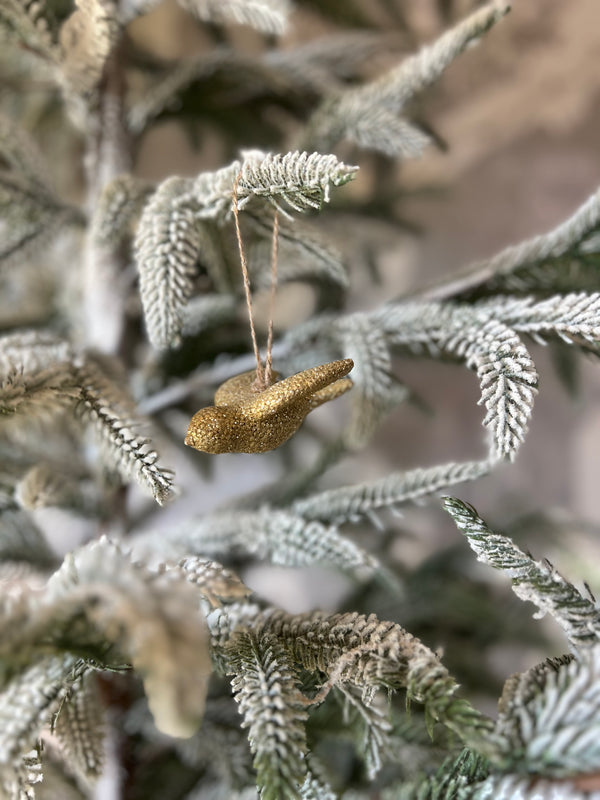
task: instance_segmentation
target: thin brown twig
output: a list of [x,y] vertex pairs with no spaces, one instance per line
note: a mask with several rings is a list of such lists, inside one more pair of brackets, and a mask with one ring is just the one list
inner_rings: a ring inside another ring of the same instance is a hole
[[268,387],[273,383],[272,370],[273,323],[275,307],[275,300],[277,281],[278,240],[279,226],[279,217],[277,209],[275,208],[273,222],[271,260],[271,278],[269,308],[269,314],[268,333],[265,369],[265,382]]
[[241,265],[247,306],[252,340],[256,362],[256,375],[255,388],[260,391],[267,387],[258,345],[254,323],[252,305],[249,275],[247,261],[244,251],[239,219],[239,213],[237,197],[237,192],[241,171],[236,176],[233,187],[232,202],[232,206]]

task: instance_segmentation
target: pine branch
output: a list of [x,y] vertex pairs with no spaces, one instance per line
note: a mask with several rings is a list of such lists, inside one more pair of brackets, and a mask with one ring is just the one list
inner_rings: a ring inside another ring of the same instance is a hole
[[384,478],[371,482],[346,486],[323,491],[295,501],[291,507],[294,512],[305,519],[314,520],[332,521],[337,524],[347,521],[354,521],[384,509],[392,509],[401,504],[408,502],[414,502],[440,491],[448,486],[468,480],[475,480],[489,472],[490,466],[489,461],[452,463],[425,469],[421,468],[409,471],[392,473]]
[[13,173],[21,176],[26,183],[33,187],[37,187],[40,193],[44,195],[52,194],[52,183],[49,173],[47,164],[39,148],[27,130],[18,125],[9,117],[0,115],[0,156]]
[[337,800],[338,796],[328,784],[313,774],[308,770],[300,795],[303,800]]
[[180,4],[189,11],[197,15],[200,19],[214,23],[224,23],[231,21],[241,24],[248,25],[266,34],[282,34],[287,26],[287,18],[291,10],[291,5],[288,0],[179,0]]
[[346,705],[344,716],[345,725],[351,728],[357,737],[358,753],[364,761],[367,774],[370,780],[374,780],[381,769],[384,761],[389,755],[393,748],[392,740],[390,735],[392,727],[389,717],[389,708],[378,705],[376,701],[364,702],[357,692],[344,687],[338,687],[344,698]]
[[190,520],[171,531],[166,540],[163,532],[141,535],[136,542],[136,552],[143,553],[154,548],[158,539],[163,543],[162,547],[175,556],[184,553],[197,553],[203,555],[236,554],[251,555],[278,565],[296,567],[317,564],[334,567],[362,575],[369,574],[379,566],[374,557],[337,532],[335,526],[327,526],[315,520],[308,521],[301,516],[286,510],[279,510],[265,507],[257,511],[224,512]]
[[37,252],[55,236],[62,227],[81,223],[81,214],[75,209],[65,205],[48,190],[44,190],[37,181],[32,183],[24,176],[0,170],[0,229],[3,241],[0,247],[0,265],[9,266],[29,257]]
[[247,632],[237,634],[231,644],[231,654],[228,672],[233,675],[232,684],[235,699],[244,718],[243,727],[247,727],[251,750],[255,753],[254,763],[261,800],[300,800],[300,788],[305,780],[307,744],[304,725],[307,718],[306,703],[297,685],[297,678],[283,648],[273,636],[260,636]]
[[180,561],[177,567],[196,588],[212,607],[218,607],[224,603],[240,601],[249,595],[251,591],[235,574],[217,562],[204,560],[194,556],[188,556]]
[[288,472],[284,477],[268,487],[241,497],[237,502],[237,508],[254,508],[264,503],[283,508],[287,507],[295,500],[304,495],[327,470],[338,462],[347,452],[344,441],[340,437],[324,444],[314,461],[307,467]]
[[191,180],[182,178],[170,178],[160,186],[143,210],[136,237],[135,248],[140,280],[140,289],[149,339],[155,347],[164,348],[179,345],[183,311],[193,291],[196,265],[202,247],[202,230],[196,223],[194,211],[196,206],[189,192]]
[[548,233],[536,236],[502,251],[492,258],[470,265],[462,272],[423,292],[422,297],[431,300],[439,300],[479,290],[487,286],[501,292],[519,289],[527,291],[535,290],[540,283],[544,285],[546,272],[552,274],[555,264],[564,274],[565,260],[574,260],[598,251],[598,232],[600,228],[600,192],[596,192],[577,209],[573,215]]
[[149,339],[159,349],[179,344],[185,308],[193,293],[197,262],[204,248],[212,249],[212,242],[202,223],[208,219],[224,223],[230,210],[234,186],[236,182],[238,207],[242,209],[253,197],[265,198],[279,208],[282,200],[299,212],[311,208],[319,209],[329,198],[329,185],[340,186],[352,179],[357,168],[348,167],[332,155],[289,153],[285,155],[266,155],[252,151],[246,155],[242,163],[236,161],[217,172],[200,174],[196,179],[170,178],[161,184],[145,207],[140,220],[135,242],[136,258],[140,275],[140,288]]
[[77,388],[74,384],[72,369],[66,364],[59,364],[44,370],[30,374],[15,372],[10,373],[0,380],[0,417],[9,418],[16,414],[29,416],[48,417],[67,406],[72,404],[78,393]]
[[[390,378],[386,368],[385,343],[389,350],[401,349],[438,358],[443,353],[464,361],[467,367],[477,372],[482,391],[481,402],[486,404],[487,413],[483,423],[491,432],[490,455],[493,460],[514,457],[525,436],[537,388],[537,374],[530,355],[514,330],[494,318],[494,307],[408,302],[387,305],[371,313],[361,312],[335,318],[328,316],[318,317],[298,327],[287,336],[286,344],[291,352],[301,352],[317,340],[323,353],[354,355],[344,347],[357,347],[362,360],[357,373],[357,383],[361,388],[361,370],[363,363],[368,385],[370,374],[378,384],[367,389],[377,400],[376,410],[391,404],[398,387]],[[362,409],[366,405],[365,388],[358,395]],[[354,329],[360,329],[361,336],[353,336]]]
[[142,211],[135,240],[135,252],[140,278],[140,291],[148,335],[152,344],[160,350],[180,344],[182,327],[186,324],[186,308],[194,290],[198,261],[206,257],[210,265],[220,260],[207,220],[224,221],[230,207],[234,181],[240,169],[238,161],[216,172],[202,173],[197,179],[169,178],[160,185]]
[[312,209],[319,211],[330,198],[330,185],[336,187],[342,186],[354,178],[359,167],[345,165],[334,155],[325,155],[319,152],[290,152],[284,155],[263,154],[250,151],[246,156],[242,164],[237,189],[238,206],[241,210],[252,197],[264,197],[285,213],[280,204],[282,200],[294,210],[300,212]]
[[548,561],[539,562],[521,551],[508,537],[492,532],[471,506],[454,498],[445,498],[444,507],[454,520],[457,526],[466,536],[479,561],[502,570],[511,578],[513,590],[520,599],[534,603],[540,609],[540,617],[549,612],[563,629],[570,643],[578,650],[594,646],[600,637],[600,612],[594,603],[582,596],[578,590],[561,576]]
[[133,477],[152,490],[158,503],[163,503],[173,495],[172,472],[158,464],[158,454],[149,445],[150,440],[140,436],[138,430],[146,423],[137,413],[133,400],[110,372],[109,362],[88,354],[84,356],[76,355],[68,343],[46,332],[27,332],[0,337],[0,408],[4,415],[22,414],[29,425],[32,414],[42,418],[59,410],[77,407],[79,416],[94,424],[106,461],[126,479]]
[[[355,31],[336,35],[332,34],[296,47],[266,50],[261,56],[252,57],[227,47],[217,47],[209,52],[163,65],[160,76],[155,78],[134,99],[128,112],[128,126],[133,133],[140,134],[155,120],[166,116],[179,118],[194,114],[195,108],[192,97],[202,94],[208,106],[223,90],[223,85],[234,90],[233,97],[238,108],[267,99],[292,105],[297,114],[301,114],[307,105],[323,95],[325,91],[339,88],[339,79],[357,79],[360,65],[382,49],[388,49],[392,44],[391,39],[371,32]],[[218,126],[226,127],[218,117],[211,121]]]
[[22,264],[56,236],[59,230],[82,222],[83,218],[79,210],[62,202],[55,194],[45,161],[37,146],[29,134],[7,118],[0,116],[0,232],[3,240],[0,246],[0,267]]
[[[533,782],[530,776],[516,775],[493,775],[481,784],[475,786],[472,792],[465,796],[465,800],[506,800],[537,800],[548,798],[555,800],[590,800],[590,792],[579,792],[571,782],[558,783],[554,781],[537,780]],[[463,800],[462,795],[456,800]]]
[[16,43],[24,45],[28,50],[53,66],[58,59],[58,55],[48,23],[44,15],[45,3],[30,2],[26,0],[4,0],[0,5],[0,23],[11,37],[14,36]]
[[82,418],[90,422],[95,430],[104,460],[126,480],[132,478],[150,489],[157,502],[162,505],[173,497],[173,472],[160,464],[158,453],[152,448],[150,439],[141,437],[138,431],[146,422],[136,414],[133,402],[129,395],[108,376],[98,363],[88,359],[75,371],[79,390],[79,412]]
[[457,758],[451,757],[445,760],[435,774],[407,784],[404,782],[397,787],[386,789],[382,792],[382,800],[474,800],[478,795],[480,783],[487,777],[488,769],[487,761],[475,752],[464,749]]
[[3,509],[0,513],[0,562],[11,561],[26,562],[41,568],[47,568],[56,564],[56,557],[43,534],[30,517],[25,511],[8,509]]
[[342,352],[352,353],[354,364],[352,375],[354,386],[352,394],[352,417],[343,438],[350,449],[359,449],[367,443],[386,415],[397,403],[407,399],[408,392],[399,386],[392,373],[392,359],[385,332],[374,326],[367,315],[353,314],[347,325],[341,323],[339,327]]
[[133,101],[128,112],[128,127],[134,134],[142,134],[158,117],[186,115],[186,100],[190,94],[195,95],[199,92],[204,96],[209,95],[218,86],[218,92],[223,83],[235,86],[239,105],[246,99],[252,100],[256,93],[281,96],[287,87],[281,85],[281,74],[267,64],[266,58],[250,58],[227,47],[218,47],[208,52],[164,66],[159,77],[154,79]]
[[219,326],[232,323],[237,318],[237,300],[230,294],[207,294],[196,296],[189,301],[182,310],[181,336],[194,336]]
[[544,300],[536,301],[535,297],[515,298],[506,298],[500,297],[486,303],[481,304],[483,308],[489,308],[491,313],[515,330],[530,335],[537,341],[544,343],[547,336],[558,336],[564,342],[585,347],[591,345],[596,348],[600,342],[600,294],[580,292],[550,297]]
[[14,765],[19,760],[20,754],[34,746],[42,727],[50,721],[51,715],[60,705],[68,694],[73,683],[81,677],[89,668],[84,661],[71,654],[41,656],[8,682],[4,679],[0,697],[0,765]]
[[104,187],[95,206],[92,220],[93,236],[99,245],[104,245],[120,242],[126,235],[133,219],[138,215],[149,196],[151,190],[148,184],[129,174],[125,174],[117,177]]
[[597,771],[600,754],[600,647],[596,644],[583,651],[574,659],[562,659],[550,660],[508,681],[501,702],[496,734],[501,748],[494,758],[506,771],[538,773],[546,777],[564,777]]
[[[308,281],[345,291],[349,286],[349,278],[340,253],[324,241],[319,238],[305,225],[296,220],[292,223],[284,218],[279,221],[279,244],[278,285],[291,281]],[[272,223],[266,216],[254,217],[248,214],[257,232],[263,237],[249,249],[248,257],[252,284],[255,290],[269,288],[271,279],[270,259]]]
[[96,675],[89,673],[80,678],[71,688],[68,696],[58,712],[53,725],[53,731],[59,742],[62,750],[68,758],[69,766],[90,783],[95,783],[102,773],[105,761],[104,739],[105,735],[105,711],[98,687]]
[[367,30],[350,29],[339,33],[332,32],[290,48],[272,50],[265,55],[265,62],[290,79],[293,84],[319,96],[338,87],[340,80],[356,80],[360,78],[361,67],[383,50],[395,48],[398,43],[396,37]]
[[214,653],[218,663],[223,657],[223,649],[236,633],[247,628],[257,637],[276,637],[287,652],[290,659],[309,672],[325,674],[328,678],[320,699],[333,687],[353,687],[363,692],[363,698],[369,699],[378,688],[390,690],[407,689],[408,699],[425,704],[429,730],[437,719],[454,731],[466,742],[482,752],[495,745],[489,741],[493,723],[471,707],[467,701],[454,697],[458,686],[441,663],[438,656],[416,638],[395,623],[379,620],[373,613],[367,617],[356,613],[329,615],[321,613],[294,615],[272,608],[262,613],[254,606],[230,606],[225,612],[210,621]]
[[72,93],[87,99],[97,89],[103,74],[105,66],[118,39],[120,28],[117,12],[117,4],[110,0],[75,0],[76,8],[61,26],[59,39],[60,55],[60,76],[68,98]]
[[197,81],[201,81],[205,76],[213,74],[216,68],[216,64],[220,64],[223,57],[222,52],[216,57],[212,54],[204,55],[178,62],[166,69],[164,74],[159,78],[153,81],[148,89],[132,101],[127,113],[127,124],[130,131],[135,134],[141,134],[164,110],[169,109],[174,99]]
[[122,668],[123,662],[130,663],[142,678],[151,710],[160,729],[174,736],[189,736],[197,727],[202,714],[210,665],[203,621],[197,611],[198,594],[179,571],[155,574],[140,565],[135,565],[114,545],[104,538],[69,555],[60,569],[51,577],[42,593],[23,589],[18,599],[5,607],[1,619],[0,659],[14,671],[34,660],[39,653],[58,652],[85,653],[86,659],[93,658],[96,668]]
[[356,89],[350,89],[326,99],[310,119],[302,139],[302,146],[323,151],[330,150],[339,140],[347,138],[361,146],[378,150],[390,156],[412,157],[419,155],[429,140],[428,136],[406,120],[397,116],[410,99],[432,84],[467,46],[477,40],[509,11],[510,3],[499,0],[479,9],[453,29],[445,33],[433,44],[374,81]]
[[23,331],[0,337],[0,369],[4,374],[17,370],[26,373],[40,371],[63,362],[72,361],[74,357],[72,348],[67,341],[50,332],[43,331]]
[[26,332],[0,337],[0,417],[4,417],[5,424],[11,425],[15,422],[31,427],[32,419],[47,420],[55,418],[57,412],[73,406],[78,396],[78,392],[72,366],[73,353],[68,343],[46,332]]
[[23,754],[15,764],[8,767],[0,767],[0,788],[1,796],[6,800],[36,800],[36,787],[43,780],[39,744],[35,748]]
[[15,486],[14,499],[20,507],[29,511],[46,507],[57,507],[69,509],[86,516],[101,516],[100,499],[96,486],[88,480],[81,480],[84,476],[75,472],[59,471],[55,465],[45,462],[39,462],[29,469]]
[[377,324],[382,325],[387,334],[391,345],[417,348],[424,347],[435,354],[436,349],[462,359],[469,368],[476,370],[483,391],[479,402],[485,404],[487,411],[483,423],[491,432],[490,454],[493,459],[514,457],[525,436],[537,388],[537,374],[531,357],[514,330],[496,319],[492,309],[471,308],[465,305],[413,304],[386,306],[374,316]]

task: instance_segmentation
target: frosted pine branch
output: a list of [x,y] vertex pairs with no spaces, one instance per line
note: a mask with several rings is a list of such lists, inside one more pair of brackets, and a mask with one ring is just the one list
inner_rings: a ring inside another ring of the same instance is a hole
[[36,185],[42,195],[52,195],[52,183],[46,162],[36,143],[25,128],[19,126],[9,117],[0,115],[0,154],[5,162],[16,174],[20,174],[32,187]]
[[497,774],[491,776],[483,782],[474,786],[472,791],[465,796],[465,800],[507,800],[540,800],[540,798],[548,798],[554,800],[590,800],[590,792],[578,791],[572,783],[568,781],[559,783],[549,780],[536,780],[532,783],[531,777],[518,774],[512,775],[502,775]]
[[111,376],[108,365],[87,355],[77,355],[68,343],[51,334],[41,331],[10,335],[0,338],[0,408],[3,416],[22,414],[27,422],[32,416],[43,417],[58,411],[73,413],[76,408],[80,417],[92,423],[102,447],[105,460],[126,479],[133,477],[150,489],[160,504],[173,495],[173,473],[158,463],[158,454],[150,445],[150,440],[141,436],[139,430],[149,424],[137,412],[133,401],[126,389]]
[[353,314],[347,325],[339,324],[342,352],[351,353],[354,363],[352,374],[354,388],[351,396],[352,408],[352,417],[343,437],[349,448],[357,449],[365,445],[379,425],[387,412],[393,408],[394,401],[407,399],[408,391],[393,392],[397,384],[392,374],[392,357],[385,333],[371,322],[368,315]]
[[118,39],[120,26],[117,13],[118,5],[110,0],[76,0],[75,4],[76,8],[61,26],[59,38],[60,60],[60,77],[68,97],[74,93],[86,99],[97,89],[104,72],[104,68]]
[[69,692],[71,685],[83,675],[89,668],[84,661],[71,654],[43,655],[5,684],[0,692],[0,765],[14,764],[20,753],[33,747],[43,726],[50,723],[52,712],[58,708]]
[[58,59],[58,55],[47,20],[44,16],[45,8],[43,4],[35,3],[26,3],[19,0],[4,0],[0,5],[0,23],[19,44],[24,44],[31,52],[53,66]]
[[255,154],[251,151],[246,156],[242,164],[237,189],[237,196],[240,209],[244,207],[252,197],[264,197],[281,209],[280,202],[284,202],[294,210],[300,212],[310,209],[320,210],[324,202],[330,202],[330,186],[339,187],[353,179],[358,169],[356,166],[349,166],[339,161],[335,155],[326,155],[316,152],[311,153],[295,151],[283,155]]
[[392,725],[389,718],[389,709],[385,704],[382,708],[376,701],[365,702],[358,692],[344,687],[338,687],[338,691],[342,694],[344,701],[344,715],[346,724],[358,739],[358,750],[364,761],[367,774],[370,780],[374,780],[381,769],[385,758],[389,755],[393,747],[390,734],[392,729]]
[[496,298],[487,304],[492,314],[517,331],[525,333],[543,342],[547,336],[557,336],[569,344],[590,345],[597,346],[600,341],[600,293],[579,293],[556,295],[543,300],[537,300],[533,297],[519,298]]
[[487,412],[483,424],[490,429],[492,436],[490,451],[492,458],[513,458],[525,437],[537,388],[537,373],[530,355],[514,330],[496,319],[492,309],[455,305],[407,303],[385,307],[374,315],[374,321],[382,325],[388,334],[390,344],[416,348],[424,347],[435,355],[436,349],[462,359],[469,368],[476,370],[480,382],[482,393],[479,402],[485,404]]
[[501,282],[503,278],[538,267],[541,275],[544,267],[570,254],[585,253],[587,240],[600,229],[600,191],[594,194],[579,207],[572,216],[547,233],[536,236],[505,249],[490,259],[470,265],[461,273],[423,292],[422,296],[428,299],[443,299],[474,290],[490,282]]
[[77,380],[80,388],[78,409],[82,418],[91,423],[96,433],[106,463],[118,471],[125,480],[133,477],[140,483],[150,489],[157,502],[162,505],[173,496],[173,472],[160,464],[158,453],[153,449],[150,439],[143,437],[139,431],[146,422],[135,413],[134,403],[124,390],[119,387],[93,362],[83,363],[77,372]]
[[74,357],[73,349],[67,341],[50,332],[31,330],[7,335],[0,337],[0,369],[4,374],[16,370],[25,373],[33,373],[63,362],[72,361]]
[[291,3],[287,0],[179,0],[181,5],[201,19],[215,23],[221,23],[230,21],[248,25],[266,34],[282,34],[287,26],[287,19],[291,9]]
[[0,562],[12,561],[19,562],[26,562],[42,568],[47,568],[54,565],[56,561],[56,557],[43,534],[26,511],[9,508],[0,510]]
[[289,153],[285,155],[265,155],[252,151],[241,163],[236,161],[219,171],[200,174],[196,179],[170,178],[160,185],[143,210],[135,240],[136,259],[140,276],[140,291],[149,338],[155,347],[164,348],[179,345],[185,318],[185,308],[193,294],[198,262],[206,251],[210,259],[213,255],[214,245],[205,223],[208,219],[224,225],[231,210],[232,194],[237,179],[237,203],[241,209],[253,198],[266,199],[279,207],[282,201],[298,211],[319,207],[329,199],[330,185],[340,186],[353,178],[357,168],[347,166],[332,155]]
[[[325,316],[311,320],[290,333],[287,341],[291,352],[306,350],[315,341],[326,353],[349,355],[348,346],[357,347],[358,359],[357,380],[359,409],[358,416],[365,414],[369,404],[374,408],[376,418],[392,403],[397,386],[390,378],[387,367],[390,352],[398,348],[438,358],[443,353],[464,361],[467,367],[476,371],[481,385],[481,403],[485,404],[487,412],[483,423],[491,432],[490,454],[493,459],[514,457],[526,434],[537,388],[537,373],[531,357],[515,331],[497,319],[492,305],[446,304],[408,302],[387,305],[373,312],[361,312],[335,318]],[[354,336],[356,329],[361,331],[361,337]],[[363,386],[363,371],[366,379]]]
[[2,240],[0,247],[0,265],[19,264],[22,259],[29,257],[38,252],[55,237],[60,229],[75,223],[80,224],[82,220],[81,214],[75,209],[62,203],[49,189],[40,185],[39,181],[32,182],[26,177],[0,170],[0,232]]
[[573,659],[551,660],[509,680],[500,703],[500,712],[497,724],[497,735],[504,746],[493,759],[515,771],[542,774],[547,777],[561,777],[595,772],[600,758],[600,646],[596,643]]
[[600,639],[600,612],[594,603],[582,596],[576,588],[562,577],[548,561],[539,562],[522,552],[508,537],[493,532],[469,505],[454,498],[446,498],[445,507],[459,528],[466,536],[471,547],[477,555],[478,560],[503,571],[511,578],[513,590],[519,598],[534,603],[542,614],[549,613],[563,629],[570,643],[577,649],[592,647]]
[[257,782],[262,800],[300,800],[299,790],[305,779],[307,745],[305,727],[307,717],[306,702],[297,685],[297,678],[288,662],[285,651],[275,637],[254,635],[250,632],[239,632],[231,643],[227,672],[234,675],[232,683],[235,699],[244,718],[243,727],[248,728],[248,736],[251,749],[255,755],[253,764],[257,774]]
[[76,772],[93,784],[101,774],[105,761],[104,739],[106,731],[105,710],[95,674],[89,673],[80,678],[71,688],[67,700],[61,707],[53,726],[53,732],[57,738],[64,753],[68,756],[70,764],[75,768]]
[[0,657],[14,668],[48,651],[81,651],[94,655],[97,668],[110,668],[130,662],[142,677],[151,710],[160,729],[174,736],[191,735],[197,727],[203,713],[207,681],[210,670],[205,628],[197,609],[199,597],[195,589],[178,570],[156,573],[134,563],[116,546],[103,538],[67,556],[63,565],[50,579],[42,592],[26,592],[19,603],[5,609],[1,621],[3,636],[0,642]]
[[[349,277],[340,252],[329,244],[317,237],[308,225],[304,225],[298,220],[291,222],[283,217],[279,220],[278,249],[279,254],[278,275],[278,285],[290,281],[306,281],[343,290],[349,288]],[[256,290],[269,288],[271,279],[270,268],[272,220],[265,215],[255,216],[247,214],[261,239],[249,249],[248,256],[252,284]]]
[[0,767],[0,791],[6,800],[35,800],[36,794],[36,786],[41,783],[43,779],[40,747],[38,742],[34,748],[23,754],[12,766],[5,768]]
[[[436,655],[415,637],[394,623],[380,620],[373,614],[366,616],[355,613],[340,614],[328,616],[320,612],[303,615],[292,615],[272,608],[261,614],[254,614],[247,622],[256,636],[276,636],[290,656],[306,670],[324,672],[328,677],[327,687],[348,686],[358,688],[365,698],[378,688],[397,689],[406,688],[409,698],[424,704],[432,725],[436,718],[454,730],[466,741],[474,739],[483,747],[492,727],[491,721],[472,708],[466,701],[453,697],[458,687]],[[225,624],[218,632],[219,638],[227,637],[227,618],[222,616],[219,621]],[[242,608],[242,614],[247,614],[251,610]],[[233,630],[241,624],[233,622]]]
[[74,511],[85,516],[101,516],[101,494],[83,470],[64,469],[64,465],[62,470],[54,464],[40,461],[28,470],[17,483],[14,490],[14,499],[18,505],[25,509],[30,510],[46,507],[59,507]]
[[301,792],[300,797],[304,800],[337,800],[338,795],[334,792],[330,786],[314,775],[309,771],[307,774],[305,781],[301,788]]
[[94,239],[100,245],[118,242],[124,237],[133,219],[140,211],[150,192],[148,185],[131,175],[125,174],[115,178],[102,190],[95,207],[92,222]]
[[221,325],[233,322],[237,315],[237,301],[231,294],[215,294],[211,293],[194,297],[186,304],[182,311],[181,336],[192,336]]
[[191,180],[181,178],[170,178],[161,185],[145,207],[140,220],[136,237],[135,248],[140,280],[140,290],[148,335],[154,347],[163,348],[179,345],[184,309],[193,291],[197,261],[201,250],[202,236],[200,226],[196,224],[195,213],[196,205],[190,195]]
[[169,532],[166,538],[162,532],[141,535],[136,542],[136,552],[144,553],[155,545],[157,539],[161,539],[171,556],[186,553],[195,553],[207,555],[233,554],[251,555],[274,564],[297,567],[318,564],[334,567],[344,570],[371,573],[379,565],[375,558],[338,532],[335,526],[307,519],[296,513],[266,507],[258,511],[227,512],[210,515],[200,519],[192,519]]
[[79,392],[74,384],[73,372],[69,365],[60,364],[55,366],[32,374],[13,372],[0,379],[0,418],[10,417],[14,415],[25,415],[29,417],[46,417],[67,406],[72,405]]
[[440,36],[436,42],[424,48],[417,54],[407,59],[397,68],[377,80],[372,88],[361,90],[366,93],[374,88],[382,100],[393,103],[399,108],[411,98],[438,80],[445,69],[469,46],[478,40],[491,28],[507,14],[511,7],[511,3],[504,0],[494,0],[476,11],[453,28]]
[[477,712],[465,701],[455,697],[457,686],[436,655],[397,624],[353,613],[328,616],[320,612],[309,614],[291,615],[273,608],[263,611],[248,604],[229,607],[210,619],[217,661],[232,659],[230,653],[236,653],[240,637],[250,635],[260,641],[276,639],[284,649],[290,662],[318,676],[324,673],[328,679],[321,695],[334,688],[352,692],[359,713],[371,721],[369,705],[377,688],[397,689],[406,687],[409,698],[425,704],[430,728],[437,718],[457,733],[460,737],[485,751],[494,752],[497,745],[492,736],[493,722]]
[[358,88],[345,91],[326,99],[310,119],[302,140],[305,145],[320,150],[330,150],[339,139],[347,138],[362,146],[379,150],[389,155],[412,157],[419,155],[429,141],[429,137],[409,122],[398,115],[409,100],[437,80],[442,73],[465,48],[479,38],[509,11],[511,3],[498,1],[484,6],[433,43],[374,81]]
[[397,43],[396,37],[377,32],[361,30],[354,28],[337,33],[333,32],[290,48],[269,51],[265,56],[265,63],[276,69],[290,79],[293,84],[320,95],[339,85],[340,79],[359,79],[361,75],[361,66],[385,49],[392,49]]
[[484,460],[474,462],[454,463],[428,468],[421,468],[404,472],[397,472],[372,482],[330,489],[295,501],[291,507],[295,513],[307,519],[316,519],[339,522],[357,520],[372,513],[386,509],[393,509],[398,505],[409,502],[414,502],[440,491],[446,487],[468,480],[475,480],[489,472],[490,464]]
[[251,593],[250,589],[240,580],[238,576],[215,561],[208,561],[195,556],[188,556],[180,561],[176,567],[184,574],[186,579],[195,586],[198,591],[211,606],[216,607],[226,602],[240,601]]
[[0,417],[11,423],[14,416],[18,416],[17,423],[28,425],[32,418],[47,419],[76,402],[78,391],[72,365],[73,353],[68,343],[49,333],[33,331],[26,332],[0,337]]

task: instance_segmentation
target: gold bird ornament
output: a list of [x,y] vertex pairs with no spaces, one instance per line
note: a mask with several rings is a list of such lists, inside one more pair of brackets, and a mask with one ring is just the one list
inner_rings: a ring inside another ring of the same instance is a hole
[[191,419],[185,439],[185,444],[201,451],[213,454],[230,453],[261,453],[270,451],[280,446],[294,434],[310,411],[321,405],[342,395],[352,387],[353,381],[346,376],[354,366],[352,359],[342,359],[311,368],[274,383],[261,390],[256,388],[256,371],[252,370],[229,379],[219,387],[215,394],[214,405],[199,410]]

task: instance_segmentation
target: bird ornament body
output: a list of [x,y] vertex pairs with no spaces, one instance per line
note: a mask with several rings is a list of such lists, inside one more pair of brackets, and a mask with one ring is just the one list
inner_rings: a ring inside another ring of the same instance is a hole
[[310,411],[323,404],[340,396],[352,387],[352,380],[346,376],[354,366],[352,359],[342,359],[307,369],[282,380],[277,380],[262,390],[256,389],[256,371],[252,370],[231,378],[221,385],[215,394],[214,405],[199,410],[190,422],[184,443],[200,451],[213,454],[232,453],[263,453],[277,448],[294,434]]

